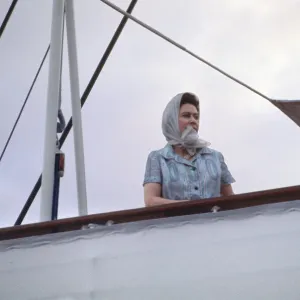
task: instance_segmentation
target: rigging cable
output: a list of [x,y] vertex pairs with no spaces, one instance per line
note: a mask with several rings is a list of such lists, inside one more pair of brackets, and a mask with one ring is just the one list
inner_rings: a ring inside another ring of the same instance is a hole
[[41,70],[45,60],[48,54],[50,47],[50,45],[49,45],[46,51],[38,69],[30,88],[24,101],[20,111],[11,131],[4,147],[1,153],[0,159],[0,163],[1,161],[9,144],[16,127],[22,114],[30,95],[33,88]]
[[268,100],[271,101],[272,99],[260,92],[238,79],[227,73],[221,69],[194,53],[175,41],[168,37],[163,34],[157,30],[136,18],[127,12],[126,12],[114,4],[109,1],[105,0],[99,0],[101,1],[110,7],[133,21],[148,30],[180,49],[192,56],[198,60],[204,63],[230,79],[243,86],[251,91]]
[[[117,41],[125,26],[128,20],[128,16],[124,16],[122,19],[115,32],[101,59],[92,76],[81,98],[81,107],[84,105],[94,85],[106,62]],[[20,225],[24,219],[26,214],[34,200],[41,186],[42,179],[42,175],[40,175],[27,200],[16,221],[14,225]],[[59,147],[61,148],[65,141],[72,127],[72,119],[71,117],[68,123],[59,140]],[[138,0],[132,0],[127,10],[127,13],[130,14],[133,10]]]
[[18,1],[19,0],[13,0],[11,4],[3,21],[0,28],[0,39],[5,29],[12,14]]

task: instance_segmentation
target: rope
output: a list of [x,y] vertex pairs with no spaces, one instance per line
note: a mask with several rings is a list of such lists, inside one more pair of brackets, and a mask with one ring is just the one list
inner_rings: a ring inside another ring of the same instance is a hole
[[13,12],[18,1],[19,0],[13,0],[4,19],[1,25],[0,30],[0,38],[1,38],[4,31]]
[[180,49],[185,52],[192,56],[198,60],[204,63],[230,79],[241,85],[260,96],[270,101],[271,99],[267,96],[248,85],[240,80],[227,73],[221,69],[206,60],[194,53],[175,41],[168,37],[163,34],[145,23],[134,17],[109,1],[105,0],[99,0],[101,1],[110,7],[133,21],[148,30]]
[[50,45],[49,45],[46,51],[38,69],[30,88],[24,101],[20,111],[13,126],[5,145],[2,151],[0,158],[0,163],[2,159],[9,144],[16,127],[22,114],[30,95],[33,88],[41,70],[45,60],[48,54],[50,47]]

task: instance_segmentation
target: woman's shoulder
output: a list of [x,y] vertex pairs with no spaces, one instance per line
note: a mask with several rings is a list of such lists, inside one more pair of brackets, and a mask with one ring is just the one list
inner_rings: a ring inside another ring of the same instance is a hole
[[148,155],[149,158],[154,158],[165,157],[169,155],[170,155],[170,150],[168,146],[168,145],[164,147],[159,149],[153,150],[152,149]]
[[212,153],[210,154],[220,153],[219,151],[213,148],[209,147],[203,147],[202,149],[201,147],[200,153],[209,153],[207,154]]
[[200,150],[200,154],[210,154],[219,159],[223,159],[223,155],[221,151],[215,149],[210,147],[205,147]]

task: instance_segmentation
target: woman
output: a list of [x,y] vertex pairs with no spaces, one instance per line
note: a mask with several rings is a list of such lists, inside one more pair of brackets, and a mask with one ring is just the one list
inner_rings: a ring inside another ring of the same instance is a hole
[[145,175],[143,184],[144,188],[144,200],[146,206],[152,206],[184,201],[195,200],[199,199],[233,195],[233,190],[231,184],[236,181],[232,176],[227,166],[221,153],[208,147],[211,144],[203,140],[198,137],[199,121],[199,100],[196,95],[189,93],[183,93],[177,95],[169,102],[164,111],[162,121],[162,131],[168,143],[164,148],[150,153],[147,160]]

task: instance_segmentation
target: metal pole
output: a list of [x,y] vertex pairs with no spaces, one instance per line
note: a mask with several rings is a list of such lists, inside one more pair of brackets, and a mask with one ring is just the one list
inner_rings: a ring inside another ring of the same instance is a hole
[[48,81],[48,87],[46,111],[46,122],[44,146],[44,151],[41,196],[40,217],[40,221],[47,221],[51,220],[52,210],[52,201],[54,177],[54,168],[56,148],[56,139],[57,119],[59,99],[60,81],[61,60],[62,54],[63,19],[64,9],[64,0],[53,0],[51,33],[49,66]]
[[59,195],[60,179],[59,172],[60,154],[58,150],[55,156],[55,164],[54,177],[53,194],[52,209],[52,213],[51,220],[56,220],[58,216],[58,211]]
[[84,154],[82,124],[80,95],[79,88],[79,78],[78,73],[77,54],[76,37],[75,30],[74,7],[73,0],[68,0],[65,2],[66,16],[66,23],[68,46],[69,61],[70,83],[71,88],[72,108],[72,117],[74,129],[74,143],[75,157],[76,171],[77,187],[78,207],[79,215],[88,215],[87,204],[87,195],[86,188],[85,167]]

